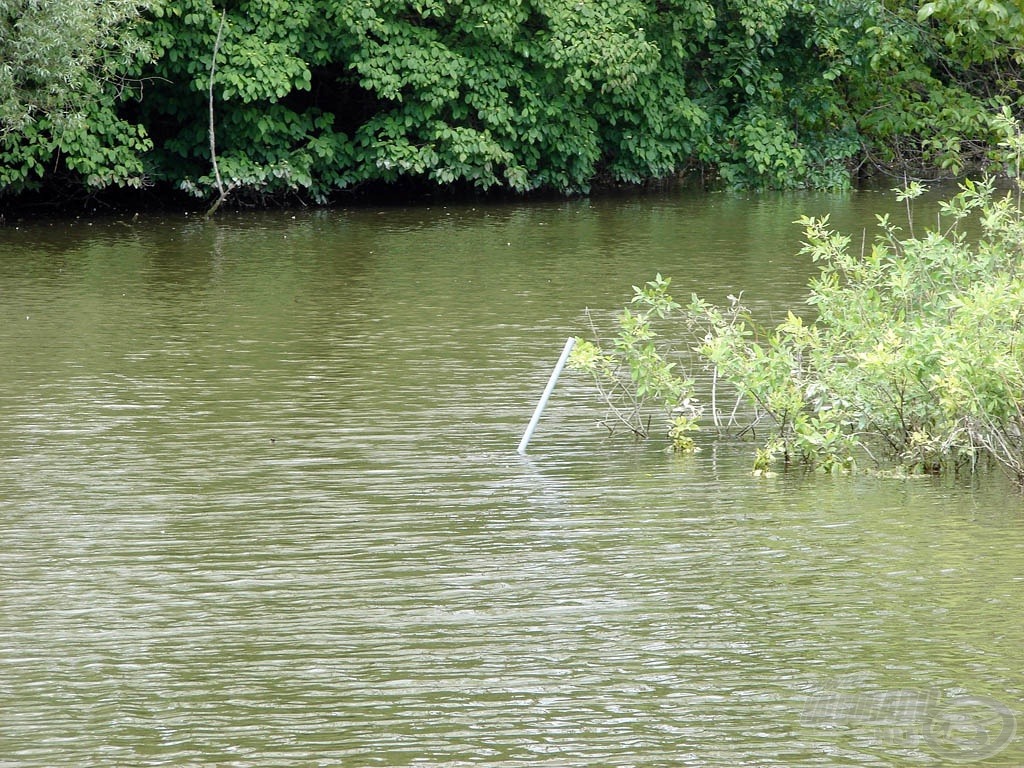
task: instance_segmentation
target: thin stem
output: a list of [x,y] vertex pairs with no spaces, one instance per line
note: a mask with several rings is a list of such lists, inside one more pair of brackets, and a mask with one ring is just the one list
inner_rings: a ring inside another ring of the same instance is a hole
[[215,131],[214,94],[214,81],[216,69],[216,63],[222,39],[223,32],[226,21],[226,9],[223,9],[215,41],[211,60],[208,96],[209,120],[209,127],[208,131],[210,151],[218,197],[207,212],[206,216],[211,217],[225,200],[229,191],[224,188],[220,173],[217,159]]

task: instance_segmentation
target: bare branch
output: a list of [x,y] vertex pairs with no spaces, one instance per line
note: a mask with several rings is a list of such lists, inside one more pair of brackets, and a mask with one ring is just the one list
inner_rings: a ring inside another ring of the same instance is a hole
[[212,217],[226,198],[230,191],[224,187],[220,173],[217,159],[215,133],[214,92],[214,81],[216,69],[216,63],[221,43],[226,20],[226,8],[222,12],[215,41],[211,60],[208,96],[209,118],[209,143],[211,157],[218,197],[205,214],[207,218]]

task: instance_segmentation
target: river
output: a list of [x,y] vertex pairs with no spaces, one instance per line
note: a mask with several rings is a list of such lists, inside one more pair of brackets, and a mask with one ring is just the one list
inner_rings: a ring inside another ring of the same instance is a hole
[[830,213],[837,226],[858,236],[882,210],[900,210],[885,193],[760,195],[669,194],[570,201],[225,214],[212,222],[184,215],[24,224],[0,229],[0,768],[84,766],[757,766],[1024,765],[1024,621],[1024,501],[997,475],[970,482],[854,476],[751,476],[751,448],[697,433],[700,454],[679,457],[605,433],[586,380],[566,372],[524,457],[514,450],[567,335],[585,334],[584,308],[609,318],[640,283],[662,272],[682,299],[693,291],[720,303],[733,292],[766,317],[798,304],[814,267],[799,251],[798,215]]

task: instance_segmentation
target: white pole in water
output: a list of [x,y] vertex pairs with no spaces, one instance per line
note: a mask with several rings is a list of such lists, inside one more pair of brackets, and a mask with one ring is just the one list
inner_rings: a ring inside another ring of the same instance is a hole
[[575,338],[569,336],[560,357],[551,375],[544,391],[536,407],[532,417],[525,431],[517,449],[519,454],[525,454],[527,446],[537,426],[543,411],[574,346]]

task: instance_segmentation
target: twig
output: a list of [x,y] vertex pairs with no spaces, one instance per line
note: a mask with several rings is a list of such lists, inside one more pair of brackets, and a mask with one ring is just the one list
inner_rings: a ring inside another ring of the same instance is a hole
[[212,54],[210,70],[208,96],[209,118],[209,143],[211,157],[218,197],[204,215],[208,218],[212,216],[224,201],[231,190],[225,190],[220,173],[217,159],[215,134],[214,93],[214,80],[216,69],[216,62],[222,39],[223,30],[226,22],[227,9],[223,9]]
[[711,405],[713,422],[717,431],[721,432],[721,424],[718,411],[716,395],[717,389],[717,366],[712,367]]

